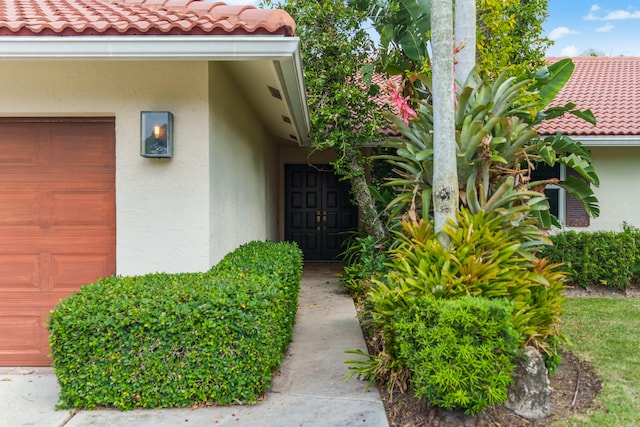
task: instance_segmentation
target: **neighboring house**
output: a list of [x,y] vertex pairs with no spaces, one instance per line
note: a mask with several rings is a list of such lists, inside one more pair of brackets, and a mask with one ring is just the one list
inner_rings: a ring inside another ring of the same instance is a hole
[[[49,365],[45,319],[53,305],[83,285],[104,276],[207,270],[227,252],[250,240],[298,240],[308,259],[335,258],[343,232],[353,227],[358,216],[349,202],[347,186],[324,168],[307,163],[327,164],[329,157],[308,157],[309,122],[295,21],[285,12],[193,0],[21,0],[0,3],[0,365]],[[152,123],[155,117],[145,118],[147,127],[141,131],[142,111],[171,111],[174,123]],[[152,157],[170,154],[165,140],[173,125],[173,157]]]
[[[640,228],[640,200],[637,196],[640,183],[640,57],[574,57],[575,70],[570,80],[554,100],[554,104],[563,105],[571,101],[580,110],[591,109],[597,120],[596,127],[568,113],[561,118],[543,123],[538,130],[542,135],[551,135],[559,131],[583,143],[591,152],[594,167],[600,178],[600,186],[594,190],[600,206],[600,217],[590,220],[576,200],[565,196],[561,190],[555,190],[553,206],[557,210],[562,221],[570,228],[578,230],[603,230],[620,231],[624,223]],[[561,58],[548,58],[549,63],[555,62]],[[565,173],[564,169],[559,169],[562,179]]]

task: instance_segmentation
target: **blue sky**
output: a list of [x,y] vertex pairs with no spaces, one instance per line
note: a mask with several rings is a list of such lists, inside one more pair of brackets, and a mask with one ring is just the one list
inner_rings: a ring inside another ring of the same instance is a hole
[[599,1],[579,0],[550,0],[548,10],[549,16],[543,25],[546,36],[555,40],[555,44],[547,51],[547,56],[577,56],[589,49],[594,49],[601,52],[607,56],[640,56],[640,0],[603,0]]

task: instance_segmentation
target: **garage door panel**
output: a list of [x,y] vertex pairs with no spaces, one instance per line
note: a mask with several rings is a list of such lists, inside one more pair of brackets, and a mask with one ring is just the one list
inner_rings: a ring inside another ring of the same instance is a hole
[[[45,330],[46,326],[43,322],[40,312],[32,315],[10,315],[0,316],[0,356],[11,356],[26,355],[39,358],[42,357],[43,350],[47,351],[42,345],[42,340],[47,336]],[[38,312],[41,310],[33,310]]]
[[41,256],[39,253],[29,253],[25,254],[0,254],[0,283],[2,283],[2,288],[4,292],[15,291],[22,291],[26,290],[37,291],[40,289],[40,282]]
[[20,192],[12,191],[0,191],[0,226],[36,226],[39,220],[40,193],[31,191]]
[[19,125],[9,127],[3,126],[3,131],[0,135],[0,146],[3,148],[0,151],[0,166],[4,167],[14,165],[28,166],[29,165],[38,166],[41,162],[39,154],[40,153],[41,129],[25,124],[17,124]]
[[50,365],[46,321],[51,309],[61,300],[80,288],[84,284],[115,274],[115,126],[113,120],[82,123],[75,119],[24,123],[0,117],[0,366],[31,366]]
[[113,222],[113,194],[110,192],[55,192],[52,198],[52,214],[51,223],[53,227],[58,226],[97,226],[110,227]]
[[37,227],[28,228],[23,226],[19,231],[0,228],[0,254],[14,254],[39,252],[44,253],[58,253],[68,251],[72,248],[79,252],[95,253],[100,247],[99,251],[115,252],[115,242],[114,229],[105,227],[79,228],[75,227],[60,227],[44,230]]
[[78,290],[78,283],[87,284],[95,282],[99,278],[104,278],[112,275],[113,271],[111,259],[111,254],[105,253],[100,254],[72,253],[64,254],[51,254],[52,277],[54,286],[54,290]]
[[32,293],[16,293],[11,298],[0,300],[0,360],[3,366],[45,366],[50,365],[48,342],[47,321],[51,309],[65,296],[60,293],[42,292],[43,298],[34,299]]
[[38,169],[34,169],[34,174],[20,177],[5,170],[0,166],[0,193],[15,194],[33,191],[42,192],[49,191],[53,192],[58,191],[108,191],[113,190],[113,182],[109,183],[110,180],[113,181],[113,174],[104,174],[104,176],[96,178],[97,172],[92,177],[90,173],[78,174],[72,174],[67,171],[61,170],[54,174],[40,174],[40,176],[36,176]]
[[[51,144],[49,162],[50,166],[71,166],[76,165],[84,167],[93,165],[98,166],[111,165],[113,157],[113,150],[109,140],[102,135],[96,134],[87,134],[87,132],[96,132],[90,129],[78,125],[78,129],[68,130],[54,133],[51,138]],[[80,151],[78,147],[82,148]]]

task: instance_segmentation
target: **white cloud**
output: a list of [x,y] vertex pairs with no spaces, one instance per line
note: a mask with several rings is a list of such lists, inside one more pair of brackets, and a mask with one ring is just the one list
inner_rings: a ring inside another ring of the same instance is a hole
[[596,11],[600,10],[600,6],[597,4],[593,4],[590,9],[591,12],[598,12]]
[[607,23],[607,24],[601,27],[596,28],[595,31],[598,32],[607,32],[613,29],[615,27],[611,24]]
[[567,35],[576,34],[577,34],[577,31],[571,30],[567,27],[558,27],[553,29],[552,29],[548,37],[552,40],[557,40]]
[[618,10],[608,13],[602,20],[617,20],[636,19],[640,19],[640,11],[631,12],[623,10]]
[[574,46],[572,45],[564,47],[561,52],[561,56],[567,56],[571,57],[579,55],[578,54],[578,49]]
[[582,19],[589,20],[619,20],[636,19],[640,19],[640,11],[616,10],[608,12],[605,16],[598,16],[593,14],[593,12],[599,10],[599,9],[594,10],[592,6],[591,12]]

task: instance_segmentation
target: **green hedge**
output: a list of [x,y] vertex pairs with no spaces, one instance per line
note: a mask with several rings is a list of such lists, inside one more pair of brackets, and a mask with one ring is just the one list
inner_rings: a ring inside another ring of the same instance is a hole
[[620,232],[609,232],[605,231],[591,232],[580,232],[570,231],[551,236],[553,246],[545,247],[540,255],[549,259],[553,262],[559,262],[564,264],[563,269],[569,273],[569,281],[580,286],[586,286],[594,284],[600,284],[622,289],[626,288],[633,282],[638,282],[640,271],[640,232],[636,229],[625,226],[624,231]]
[[54,369],[61,387],[58,406],[62,408],[114,407],[121,409],[161,407],[180,407],[203,403],[219,404],[254,403],[267,388],[290,340],[295,319],[302,267],[302,253],[294,243],[250,242],[229,254],[208,272],[172,274],[159,273],[132,277],[111,277],[86,286],[60,303],[50,314],[49,329]]

